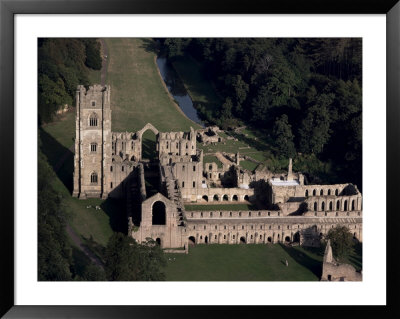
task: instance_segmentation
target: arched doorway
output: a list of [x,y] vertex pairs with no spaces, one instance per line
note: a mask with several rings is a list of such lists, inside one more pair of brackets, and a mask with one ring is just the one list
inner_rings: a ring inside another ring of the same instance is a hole
[[223,195],[223,201],[228,201],[228,195]]
[[155,132],[150,129],[146,129],[142,134],[142,138],[141,142],[142,146],[142,160],[146,160],[153,161],[158,159],[157,141],[157,137]]
[[290,237],[288,236],[285,237],[285,242],[288,243],[290,243]]
[[161,239],[160,238],[156,238],[156,244],[160,246],[161,246]]
[[245,237],[241,236],[243,237],[240,237],[240,244],[246,244],[246,240]]
[[344,202],[344,211],[347,211],[348,209],[348,203],[346,199]]
[[194,246],[196,241],[195,242],[195,237],[194,236],[190,236],[188,239],[189,244],[190,246]]
[[202,196],[202,199],[206,201],[207,203],[208,201],[208,197],[209,196],[206,195]]
[[244,198],[245,201],[249,201],[249,196],[247,195],[245,195]]
[[238,201],[238,196],[237,195],[233,195],[232,200],[234,201]]
[[208,244],[208,236],[205,236],[205,244]]
[[153,205],[152,210],[152,225],[165,225],[166,223],[166,207],[164,203],[160,201],[156,201]]
[[213,197],[213,201],[218,201],[219,199],[218,195],[216,193]]
[[267,240],[269,243],[272,243],[272,237],[268,237]]
[[293,237],[293,242],[300,242],[300,233],[298,232],[296,232]]

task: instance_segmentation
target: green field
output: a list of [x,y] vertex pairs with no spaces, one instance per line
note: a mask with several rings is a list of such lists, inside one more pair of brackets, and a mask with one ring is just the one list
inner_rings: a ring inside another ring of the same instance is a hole
[[218,168],[222,168],[223,165],[217,157],[212,155],[205,155],[203,158],[203,162],[205,166],[208,163],[212,163],[212,162],[216,163]]
[[253,171],[258,165],[259,164],[246,160],[242,161],[241,160],[240,165],[241,167],[250,171]]
[[112,131],[136,131],[142,128],[146,124],[150,122],[161,131],[178,131],[183,130],[188,131],[190,127],[199,128],[200,126],[190,120],[182,113],[177,105],[172,100],[160,76],[155,63],[154,41],[149,39],[135,38],[111,38],[105,40],[109,50],[109,61],[107,73],[107,84],[111,84]]
[[[170,281],[319,281],[322,270],[322,253],[321,249],[306,250],[300,247],[288,247],[278,244],[270,245],[214,245],[198,245],[189,247],[189,255],[181,254],[167,254],[168,263],[166,270],[166,279]],[[288,268],[285,264],[285,259],[288,259]]]

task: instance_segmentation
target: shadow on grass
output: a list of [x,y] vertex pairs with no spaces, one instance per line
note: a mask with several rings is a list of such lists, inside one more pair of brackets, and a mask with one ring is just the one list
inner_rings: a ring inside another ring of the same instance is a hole
[[[142,157],[143,159],[147,159],[151,161],[157,160],[158,155],[157,157],[156,142],[154,138],[154,140],[150,139],[151,137],[152,136],[146,137],[143,138],[142,147]],[[147,133],[146,131],[145,134]]]
[[[313,258],[302,252],[291,247],[288,247],[282,244],[280,244],[280,245],[285,252],[299,264],[308,269],[315,275],[319,278],[321,278],[322,272],[322,262]],[[319,249],[317,252],[319,255]]]
[[100,207],[109,217],[110,224],[111,228],[114,232],[119,232],[127,234],[128,227],[127,222],[126,203],[125,199],[108,198],[101,203]]
[[[71,195],[73,190],[73,167],[74,153],[62,145],[42,128],[39,128],[40,145],[40,149],[47,158],[48,162],[53,169],[57,176],[62,182],[66,187]],[[73,145],[74,141],[71,141],[71,145]]]

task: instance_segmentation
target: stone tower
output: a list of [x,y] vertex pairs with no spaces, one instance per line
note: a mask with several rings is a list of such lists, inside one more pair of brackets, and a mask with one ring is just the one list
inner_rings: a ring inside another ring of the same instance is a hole
[[76,130],[75,147],[74,170],[74,185],[73,196],[81,198],[94,197],[107,197],[110,187],[110,176],[109,172],[111,165],[111,119],[110,96],[110,87],[98,85],[90,86],[87,91],[84,86],[78,85],[76,93]]

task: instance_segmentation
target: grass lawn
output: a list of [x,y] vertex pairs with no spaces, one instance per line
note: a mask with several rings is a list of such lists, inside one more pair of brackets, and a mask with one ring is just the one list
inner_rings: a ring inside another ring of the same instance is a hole
[[222,166],[222,162],[215,156],[209,155],[205,155],[203,158],[203,162],[204,164],[208,163],[212,163],[213,162],[217,164],[218,168],[222,168],[223,164]]
[[[53,122],[42,126],[43,130],[47,132],[52,138],[62,146],[68,149],[70,147],[74,144],[75,132],[75,122],[76,110],[72,108],[72,110],[60,116]],[[52,147],[47,147],[52,149],[53,151],[57,151],[57,149]],[[57,156],[61,154],[56,154]]]
[[258,165],[259,164],[246,160],[242,160],[244,161],[240,161],[240,165],[241,167],[250,171],[253,171]]
[[89,69],[88,75],[89,81],[92,84],[101,84],[101,70],[97,70]]
[[207,211],[211,210],[218,211],[232,211],[247,210],[251,210],[255,209],[252,205],[244,204],[220,204],[222,205],[214,204],[208,204],[204,205],[185,205],[185,210],[188,211]]
[[152,39],[132,38],[110,38],[105,40],[109,50],[109,61],[107,73],[107,84],[111,84],[112,131],[136,131],[140,129],[147,123],[152,123],[155,127],[161,131],[176,131],[183,130],[188,131],[190,127],[199,128],[200,126],[185,117],[171,99],[159,73],[155,62],[154,43]]
[[[286,247],[278,244],[270,245],[198,245],[189,247],[189,254],[167,254],[166,280],[171,281],[319,281],[322,270],[322,258],[321,251],[314,250],[312,251],[299,247]],[[288,259],[288,268],[285,264],[285,259]]]

